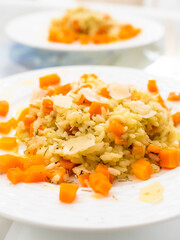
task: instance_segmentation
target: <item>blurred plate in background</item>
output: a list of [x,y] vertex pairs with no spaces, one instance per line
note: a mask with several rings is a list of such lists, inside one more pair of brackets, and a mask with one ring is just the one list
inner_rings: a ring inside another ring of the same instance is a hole
[[49,42],[47,39],[49,26],[52,19],[55,18],[59,18],[65,13],[61,11],[50,11],[48,12],[40,12],[22,16],[11,21],[6,28],[8,36],[15,41],[28,46],[41,49],[57,51],[107,51],[112,50],[125,49],[139,47],[156,42],[162,38],[164,34],[164,27],[159,23],[153,20],[148,19],[136,16],[130,16],[130,14],[123,15],[118,13],[116,10],[114,13],[106,11],[108,13],[116,19],[121,23],[129,23],[137,27],[142,29],[142,32],[137,36],[131,39],[120,41],[114,43],[104,44],[92,44],[82,45],[79,43],[66,44]]

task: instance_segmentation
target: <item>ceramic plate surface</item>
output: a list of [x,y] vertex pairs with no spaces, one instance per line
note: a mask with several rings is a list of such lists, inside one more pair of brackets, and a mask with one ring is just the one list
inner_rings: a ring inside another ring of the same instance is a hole
[[[0,213],[1,215],[14,220],[51,228],[64,229],[91,230],[107,230],[120,229],[141,226],[154,223],[172,218],[180,215],[180,167],[170,171],[162,171],[158,174],[154,174],[150,180],[146,181],[136,181],[116,183],[111,190],[109,197],[98,199],[94,198],[92,192],[84,191],[84,188],[79,188],[76,201],[70,205],[59,202],[59,186],[52,185],[47,183],[31,184],[26,184],[22,183],[14,185],[9,182],[5,175],[0,175]],[[88,66],[79,66],[77,67],[60,67],[28,72],[3,79],[0,80],[1,84],[0,93],[1,99],[7,99],[10,103],[11,110],[7,117],[7,119],[14,115],[18,109],[28,105],[32,92],[38,85],[38,77],[51,73],[58,73],[61,77],[63,83],[78,81],[81,75],[87,73],[95,73],[101,79],[107,82],[117,81],[126,84],[133,84],[141,88],[146,88],[147,80],[156,78],[139,70],[127,68]],[[165,187],[163,202],[155,205],[139,201],[139,192],[141,188],[149,184],[158,181]],[[178,81],[174,79],[168,79],[157,77],[158,86],[163,97],[167,96],[168,92],[174,90],[179,91],[178,87]],[[178,105],[172,103],[175,112],[178,108]]]
[[118,12],[116,8],[108,10],[108,8],[104,11],[110,14],[116,19],[120,22],[125,23],[130,23],[137,27],[142,28],[142,33],[135,37],[131,39],[114,43],[106,44],[94,44],[82,45],[78,42],[70,44],[55,43],[47,41],[49,25],[52,19],[61,17],[65,13],[61,11],[55,12],[51,11],[47,12],[42,12],[34,13],[29,15],[25,15],[13,20],[8,25],[6,30],[8,35],[15,41],[20,43],[31,47],[57,51],[103,51],[110,50],[125,49],[143,46],[157,41],[163,37],[164,33],[164,27],[160,24],[152,20],[135,16],[134,17],[129,14],[123,14]]

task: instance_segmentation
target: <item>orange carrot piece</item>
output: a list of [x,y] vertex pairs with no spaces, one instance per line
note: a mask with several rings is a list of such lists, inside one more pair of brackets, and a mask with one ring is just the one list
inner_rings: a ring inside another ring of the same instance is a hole
[[115,137],[115,141],[114,139],[115,144],[120,145],[127,145],[128,143],[128,141],[123,141],[120,137],[116,136]]
[[24,157],[23,162],[23,167],[25,170],[32,166],[37,165],[45,165],[45,161],[43,157],[42,156],[37,154],[35,155],[29,155],[31,154],[27,155],[28,156]]
[[9,103],[7,101],[3,100],[1,100],[0,103],[0,116],[5,117],[6,117],[7,113],[8,115],[9,109]]
[[26,115],[24,118],[24,121],[25,127],[30,128],[30,126],[33,122],[34,124],[34,121],[38,118],[35,116]]
[[32,138],[34,135],[34,124],[32,122],[30,125],[29,132],[29,136]]
[[14,184],[21,183],[19,182],[24,182],[25,174],[26,173],[19,168],[17,167],[15,168],[8,169],[7,174],[7,178]]
[[167,107],[164,102],[163,98],[159,95],[158,94],[158,99],[157,99],[159,104],[163,107],[167,109]]
[[91,41],[91,37],[89,35],[85,34],[80,34],[79,39],[81,44],[87,44]]
[[132,152],[132,154],[135,159],[139,159],[144,157],[145,153],[145,148],[143,146],[133,145]]
[[60,94],[65,95],[71,91],[72,87],[70,83],[66,84],[61,86],[55,87],[54,91],[55,93],[55,95],[59,95]]
[[176,113],[172,115],[172,118],[175,126],[178,126],[176,125],[180,124],[180,112],[176,112]]
[[0,133],[5,134],[11,133],[10,132],[11,130],[16,128],[17,124],[16,120],[13,118],[12,117],[9,121],[5,122],[0,122]]
[[152,153],[155,154],[159,154],[161,151],[162,150],[159,146],[150,144],[147,148],[147,150],[148,154]]
[[88,180],[89,182],[89,178],[90,174],[88,173],[84,173],[80,175],[79,174],[78,178],[83,188],[84,187],[88,187],[87,182]]
[[108,179],[103,173],[100,172],[96,173],[98,172],[90,174],[89,181],[90,185],[94,192],[99,193],[105,196],[107,196],[108,195],[111,188],[112,188],[112,184],[110,183]]
[[17,143],[16,137],[3,137],[1,138],[0,139],[0,149],[3,150],[12,150],[19,145]]
[[84,74],[80,77],[83,78],[86,80],[88,77],[94,77],[92,78],[98,79],[97,75],[92,73],[93,74]]
[[43,182],[47,181],[47,173],[46,169],[44,165],[33,165],[29,167],[25,172],[25,177],[24,182],[26,183],[30,183]]
[[89,112],[92,118],[93,115],[97,115],[97,114],[101,115],[102,111],[102,107],[103,108],[107,111],[109,106],[107,103],[103,103],[95,102],[95,101],[91,103],[90,107]]
[[17,120],[16,119],[12,117],[9,121],[11,122],[11,125],[13,129],[16,129],[17,125]]
[[62,184],[60,183],[64,182],[64,177],[66,174],[66,169],[65,169],[62,167],[58,167],[51,169],[47,169],[47,176],[50,182],[52,181],[50,180],[52,180],[54,176],[59,175],[60,178],[58,182],[56,183],[58,184]]
[[134,37],[140,33],[141,31],[141,29],[137,28],[137,29],[132,26],[133,25],[127,24],[122,26],[119,34],[119,38],[120,40],[124,40]]
[[142,180],[146,180],[150,178],[152,173],[153,173],[153,171],[152,167],[149,162],[144,159],[139,159],[139,160],[135,162],[132,166],[132,170],[135,176],[140,179]]
[[68,170],[69,175],[72,175],[72,170],[77,164],[71,162],[70,160],[60,159],[60,161],[59,161],[61,166],[65,169]]
[[161,151],[159,155],[160,161],[160,166],[164,168],[168,168],[170,169],[178,167],[180,163],[180,150],[178,149],[165,149]]
[[54,95],[54,89],[50,89],[46,95],[44,96],[49,96],[50,97]]
[[24,122],[25,117],[28,113],[29,114],[30,107],[29,109],[29,107],[24,109],[23,109],[20,114],[18,118],[17,122],[23,121]]
[[60,77],[56,74],[49,74],[51,75],[47,75],[39,78],[39,84],[40,88],[47,88],[49,86],[55,85],[60,83],[61,81]]
[[77,191],[79,187],[77,184],[63,183],[61,183],[60,188],[59,196],[59,200],[64,203],[71,203],[75,200]]
[[45,114],[49,114],[52,110],[53,112],[53,101],[50,99],[43,99],[42,105],[43,111]]
[[180,93],[176,94],[175,92],[170,92],[167,99],[169,101],[180,101]]
[[110,98],[110,93],[107,89],[106,87],[105,87],[101,89],[99,93],[100,95],[106,98]]
[[89,100],[84,97],[84,95],[81,95],[81,96],[77,104],[80,105],[90,105],[91,103]]
[[93,87],[89,84],[85,84],[83,85],[74,91],[74,94],[76,94],[81,90],[79,89],[86,88],[91,88]]
[[108,170],[108,166],[102,164],[98,164],[98,167],[97,165],[96,170],[97,174],[98,172],[103,174],[107,177],[111,184],[112,182],[113,184],[114,179],[114,175],[109,172]]
[[149,80],[148,83],[148,91],[152,93],[157,93],[158,92],[158,88],[156,82],[156,80]]
[[124,130],[124,126],[119,119],[112,119],[109,123],[109,131],[113,133],[114,134],[119,137],[123,134]]
[[0,158],[0,173],[7,173],[8,169],[13,168],[20,167],[18,168],[23,169],[23,159],[22,157],[9,154],[4,154],[6,155],[1,155]]

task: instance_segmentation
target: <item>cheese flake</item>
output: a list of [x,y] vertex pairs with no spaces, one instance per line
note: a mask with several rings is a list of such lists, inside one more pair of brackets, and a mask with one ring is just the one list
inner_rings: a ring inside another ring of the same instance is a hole
[[156,182],[154,183],[153,183],[141,189],[140,192],[139,200],[145,202],[151,203],[154,204],[162,202],[163,198],[164,188],[160,183],[161,182]]
[[116,100],[119,100],[130,97],[131,96],[130,89],[128,85],[124,85],[117,83],[112,83],[109,87],[108,89],[110,93],[110,96]]
[[92,89],[88,88],[82,88],[79,92],[82,96],[83,94],[85,98],[91,102],[107,103],[109,101],[108,99],[101,96],[95,93]]
[[58,95],[57,96],[53,96],[52,99],[54,103],[54,106],[58,108],[58,107],[63,108],[71,108],[72,104],[72,98],[68,96]]
[[73,137],[66,141],[62,144],[64,146],[63,150],[63,154],[66,155],[72,155],[77,153],[82,152],[86,150],[94,145],[95,145],[95,138],[92,134],[88,134],[86,135],[77,137]]

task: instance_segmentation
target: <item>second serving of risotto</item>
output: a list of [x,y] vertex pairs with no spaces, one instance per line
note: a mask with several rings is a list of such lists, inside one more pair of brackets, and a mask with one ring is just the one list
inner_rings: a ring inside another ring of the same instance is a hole
[[[179,138],[179,134],[174,125],[170,109],[167,108],[159,93],[155,80],[148,81],[148,91],[139,90],[132,86],[124,85],[117,83],[108,84],[102,81],[94,74],[84,74],[78,82],[68,83],[62,86],[60,77],[56,74],[52,74],[39,78],[40,89],[34,92],[29,106],[21,111],[17,120],[13,119],[17,123],[16,134],[17,139],[25,144],[27,148],[24,155],[12,155],[8,154],[0,156],[0,168],[1,172],[6,173],[10,181],[15,184],[21,182],[37,182],[46,181],[56,184],[61,184],[60,196],[60,200],[64,202],[71,202],[74,200],[78,186],[77,184],[68,184],[74,175],[80,182],[83,187],[90,187],[96,192],[107,196],[115,179],[121,181],[128,180],[133,175],[137,178],[143,180],[149,179],[153,173],[158,173],[162,167],[170,169],[179,166],[180,158],[180,152],[178,144]],[[10,142],[6,136],[6,147],[9,143],[10,148],[17,148],[17,143],[16,139]],[[0,145],[3,150],[3,141],[1,137]],[[12,118],[9,125],[13,126]]]
[[70,44],[74,42],[78,41],[82,44],[87,44],[91,43],[98,44],[103,44],[130,39],[141,33],[141,29],[135,27],[129,23],[120,23],[109,15],[101,12],[86,8],[81,7],[72,9],[67,10],[66,14],[62,17],[58,19],[52,19],[49,30],[48,40],[52,42],[56,42]]

